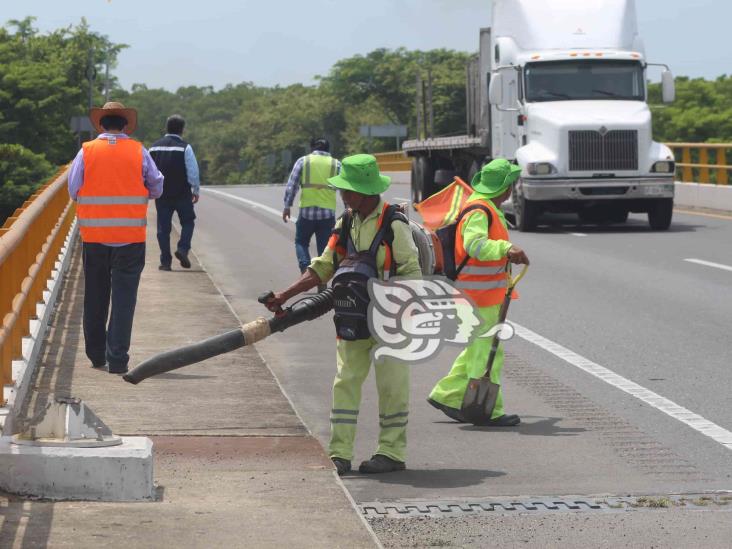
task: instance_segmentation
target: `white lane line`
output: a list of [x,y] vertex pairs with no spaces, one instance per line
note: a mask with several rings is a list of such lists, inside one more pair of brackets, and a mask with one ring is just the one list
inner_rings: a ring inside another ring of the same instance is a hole
[[569,232],[568,234],[573,236],[582,237],[586,237],[589,235],[585,233],[575,232]]
[[720,426],[656,393],[647,389],[584,357],[530,330],[512,322],[516,330],[517,335],[576,367],[629,394],[721,444],[732,451],[732,433]]
[[684,261],[701,265],[712,267],[729,271],[732,271],[732,266],[716,263],[698,259],[688,258],[683,260]]
[[233,199],[246,204],[256,209],[260,209],[272,214],[278,217],[282,217],[282,212],[270,207],[260,203],[247,199],[228,193],[223,192],[218,190],[210,189],[201,189],[206,193],[211,193],[220,195],[228,198]]
[[[574,366],[639,399],[657,409],[732,450],[732,433],[697,414],[665,398],[562,346],[512,321],[517,334],[521,337]],[[279,217],[281,212],[260,203],[207,188],[206,192],[213,192],[245,203],[255,208],[259,208]]]
[[411,200],[410,198],[398,197],[393,197],[394,200],[407,202],[411,202]]

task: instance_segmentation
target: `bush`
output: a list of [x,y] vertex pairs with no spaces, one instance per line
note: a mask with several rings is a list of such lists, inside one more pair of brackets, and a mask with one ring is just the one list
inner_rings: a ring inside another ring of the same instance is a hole
[[0,144],[0,225],[4,222],[35,190],[53,174],[54,168],[51,163],[47,161],[44,155],[34,153],[21,145],[15,144]]

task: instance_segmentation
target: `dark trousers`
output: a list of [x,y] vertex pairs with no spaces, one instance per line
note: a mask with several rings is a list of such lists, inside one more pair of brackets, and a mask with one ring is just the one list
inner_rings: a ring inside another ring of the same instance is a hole
[[170,244],[170,235],[172,227],[172,215],[177,212],[181,227],[181,233],[176,250],[186,255],[190,251],[195,219],[194,207],[190,196],[184,196],[179,198],[171,198],[159,199],[155,201],[157,213],[157,237],[160,249],[160,264],[170,266],[172,259]]
[[94,365],[101,365],[106,361],[111,371],[126,369],[129,358],[130,341],[139,283],[145,260],[145,243],[134,243],[119,247],[113,247],[97,243],[83,243],[84,282],[85,286],[83,324],[86,354]]
[[323,253],[335,225],[335,217],[318,220],[310,220],[299,217],[296,222],[296,234],[295,239],[296,255],[301,273],[305,271],[311,262],[309,247],[313,234],[316,238],[316,245],[319,256]]

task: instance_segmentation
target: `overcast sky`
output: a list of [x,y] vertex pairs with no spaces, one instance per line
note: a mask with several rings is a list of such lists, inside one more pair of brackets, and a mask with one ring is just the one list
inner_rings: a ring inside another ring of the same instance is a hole
[[[312,83],[314,75],[325,74],[337,60],[356,54],[364,54],[378,47],[420,49],[447,48],[465,51],[477,51],[478,28],[490,25],[490,0],[484,0],[248,0],[164,1],[154,0],[0,0],[0,15],[4,21],[32,15],[37,17],[36,27],[43,31],[78,23],[84,16],[94,31],[107,35],[113,42],[130,44],[121,55],[116,73],[125,89],[136,83],[173,90],[182,85],[212,85],[218,89],[228,83],[250,81],[261,85],[288,84],[298,82]],[[676,75],[712,78],[732,72],[732,40],[730,36],[732,2],[725,0],[636,0],[641,34],[644,40],[649,61],[668,63]]]

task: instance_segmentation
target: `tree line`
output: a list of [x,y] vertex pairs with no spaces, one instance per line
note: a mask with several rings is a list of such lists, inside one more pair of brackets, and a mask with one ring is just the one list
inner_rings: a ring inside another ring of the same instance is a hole
[[[112,69],[108,92],[109,100],[118,100],[139,111],[139,126],[134,136],[148,145],[163,134],[166,116],[177,112],[187,119],[186,138],[195,146],[204,184],[233,184],[284,180],[294,160],[306,151],[311,136],[329,137],[336,157],[369,149],[369,141],[358,132],[361,125],[406,124],[412,137],[416,134],[415,106],[417,73],[426,78],[429,71],[433,85],[434,127],[435,135],[458,135],[465,132],[465,69],[471,53],[440,49],[425,51],[379,49],[338,61],[326,75],[316,77],[316,84],[266,87],[246,81],[216,89],[209,86],[184,86],[174,92],[135,84],[128,90],[122,89],[113,75],[118,53],[126,47],[92,31],[86,22],[42,34],[33,27],[33,18],[8,22],[0,31],[0,220],[4,219],[55,170],[72,159],[78,147],[77,138],[68,125],[71,117],[87,114],[89,102],[89,65],[101,72],[106,62]],[[677,100],[670,106],[661,105],[660,85],[650,85],[649,98],[653,112],[654,138],[660,141],[732,142],[732,77],[721,76],[715,80],[677,78]],[[97,77],[91,87],[93,105],[104,103],[104,79]],[[370,144],[373,152],[395,149],[395,140],[374,138]]]

